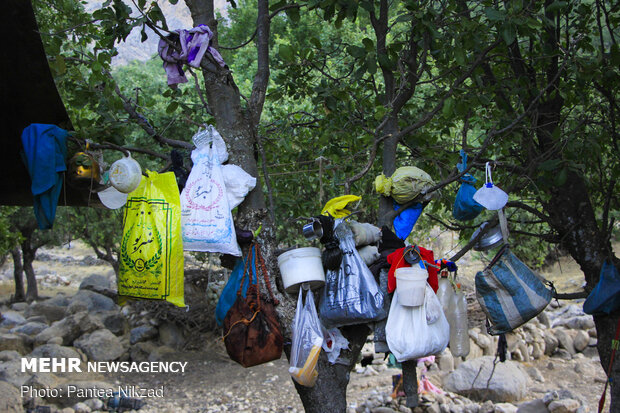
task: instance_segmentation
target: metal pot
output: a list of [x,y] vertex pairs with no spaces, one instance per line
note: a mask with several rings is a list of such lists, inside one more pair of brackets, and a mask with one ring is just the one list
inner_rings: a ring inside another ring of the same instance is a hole
[[[504,243],[500,225],[497,225],[486,232],[478,241],[474,246],[474,250],[479,251],[486,251],[494,248],[503,244]],[[484,222],[473,234],[470,241],[477,237],[480,232],[488,225],[488,222]]]

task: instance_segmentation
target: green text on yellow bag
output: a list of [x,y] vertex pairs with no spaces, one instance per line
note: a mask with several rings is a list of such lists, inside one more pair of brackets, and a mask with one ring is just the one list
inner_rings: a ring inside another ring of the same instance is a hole
[[137,189],[129,194],[124,210],[123,231],[120,252],[120,268],[118,280],[118,293],[121,304],[126,298],[165,300],[177,306],[184,307],[184,263],[180,219],[180,198],[175,176],[172,172],[160,174],[147,170],[148,177],[143,177]]

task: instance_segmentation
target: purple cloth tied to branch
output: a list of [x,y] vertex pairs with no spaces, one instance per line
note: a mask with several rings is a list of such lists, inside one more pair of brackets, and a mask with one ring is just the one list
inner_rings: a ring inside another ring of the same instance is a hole
[[181,48],[180,52],[175,49],[164,39],[160,39],[158,47],[158,53],[164,62],[163,65],[166,72],[169,86],[175,88],[180,83],[186,83],[187,79],[182,68],[183,63],[187,63],[190,66],[198,68],[205,53],[209,52],[217,63],[224,68],[225,63],[221,55],[215,48],[209,45],[214,34],[207,25],[202,24],[189,30],[175,30],[179,37]]

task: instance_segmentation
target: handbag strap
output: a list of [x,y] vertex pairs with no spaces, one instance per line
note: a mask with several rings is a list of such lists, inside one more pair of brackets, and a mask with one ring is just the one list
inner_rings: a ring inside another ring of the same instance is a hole
[[260,250],[259,244],[254,242],[256,254],[257,255],[263,275],[264,282],[272,301],[275,305],[279,305],[279,300],[275,297],[273,293],[269,276],[264,259]]
[[252,252],[253,246],[251,246],[248,251],[247,257],[245,258],[243,274],[242,275],[241,281],[237,292],[237,296],[241,296],[242,295],[242,291],[245,280],[246,272],[249,274],[249,280],[248,289],[253,283],[253,281],[251,271],[251,265],[248,272],[248,265],[251,260],[253,256]]
[[608,386],[611,381],[612,380],[610,376],[614,361],[615,353],[619,346],[618,344],[618,340],[620,336],[620,318],[616,328],[615,337],[612,341],[612,349],[609,366],[608,365],[607,375],[608,377],[605,383],[605,386],[598,405],[598,413],[601,413],[603,410],[606,398],[606,394]]

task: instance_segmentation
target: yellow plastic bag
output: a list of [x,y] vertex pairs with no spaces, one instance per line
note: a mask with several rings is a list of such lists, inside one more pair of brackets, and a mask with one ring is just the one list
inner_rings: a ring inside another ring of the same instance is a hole
[[329,215],[335,218],[343,218],[351,214],[350,210],[345,209],[348,204],[357,201],[361,200],[361,196],[351,195],[343,195],[345,196],[336,197],[329,200],[324,207],[321,213],[323,215]]
[[422,170],[416,167],[409,166],[398,168],[388,179],[383,173],[375,178],[375,188],[378,193],[387,197],[391,196],[397,203],[402,204],[412,200],[417,196],[425,189],[435,184],[429,174]]
[[133,298],[157,300],[166,300],[179,307],[184,307],[184,262],[180,221],[180,196],[174,173],[170,172],[159,174],[155,172],[147,171],[148,177],[143,177],[137,189],[129,195],[124,209],[123,232],[120,252],[118,286],[119,300],[121,304],[127,298]]

